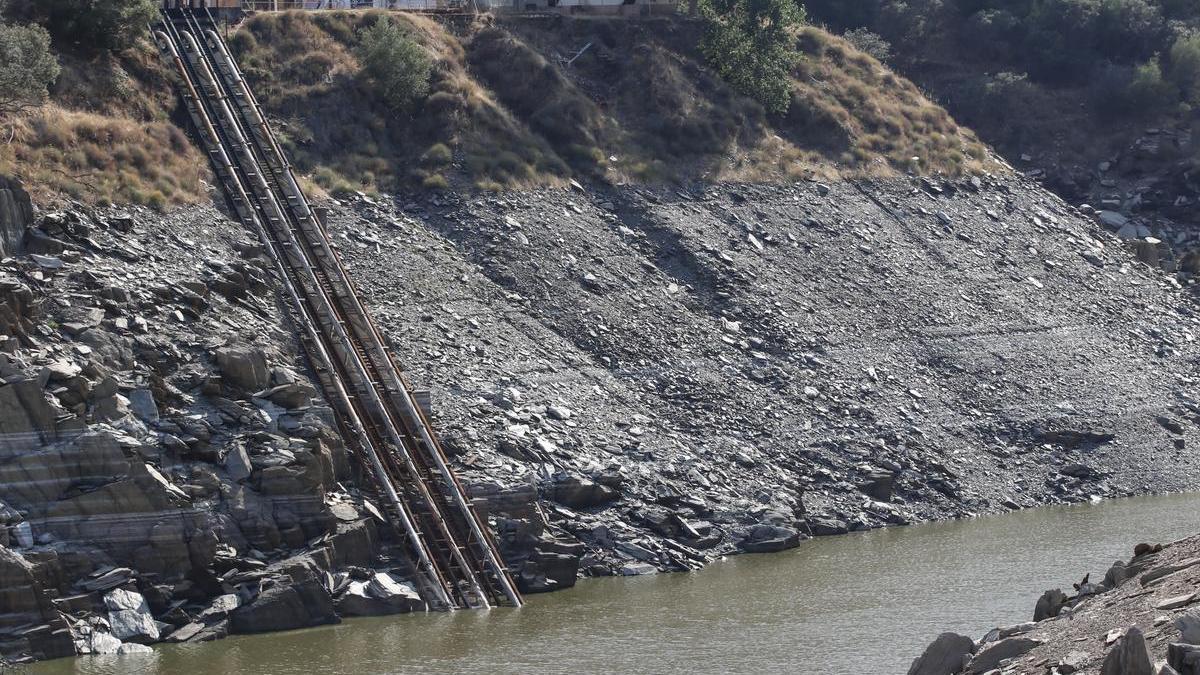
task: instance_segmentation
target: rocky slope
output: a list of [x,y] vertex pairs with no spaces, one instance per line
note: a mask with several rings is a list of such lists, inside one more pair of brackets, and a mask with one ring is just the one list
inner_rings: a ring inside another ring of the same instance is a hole
[[1032,622],[995,629],[977,643],[966,637],[947,633],[939,637],[914,664],[908,675],[950,675],[956,673],[1027,673],[1125,675],[1193,675],[1200,672],[1200,616],[1195,605],[1200,599],[1200,537],[1192,537],[1165,545],[1143,543],[1136,546],[1131,560],[1115,562],[1102,578],[1092,581],[1089,573],[1068,594],[1059,589],[1047,590],[1031,612]]
[[413,200],[352,199],[333,209],[329,222],[356,279],[416,380],[432,386],[434,412],[463,469],[476,483],[542,494],[550,523],[588,544],[584,568],[596,574],[685,565],[728,551],[782,549],[804,536],[1029,506],[1195,486],[1196,403],[1188,391],[1194,365],[1195,312],[1170,281],[1138,263],[1110,235],[1035,186],[1005,178],[952,183],[899,181],[869,185],[732,186],[657,192],[628,188],[597,192],[553,190],[493,197],[447,196]]
[[[244,230],[211,208],[199,208],[168,218],[145,212],[71,210],[38,214],[23,237],[25,253],[0,262],[3,328],[0,379],[0,656],[22,658],[132,651],[160,639],[211,639],[228,633],[295,627],[336,620],[330,569],[360,566],[356,575],[396,586],[379,551],[376,522],[359,515],[360,496],[342,485],[352,477],[341,442],[330,430],[330,411],[313,400],[315,392],[297,358],[294,336],[281,314],[267,263]],[[338,580],[343,614],[369,613],[379,605],[363,608],[344,573]],[[411,599],[410,589],[394,588],[390,599]],[[18,210],[8,225],[33,214]]]
[[[436,421],[526,593],[570,586],[579,575],[635,574],[694,568],[723,553],[783,550],[811,535],[1195,485],[1198,405],[1186,392],[1195,375],[1194,310],[1171,281],[1145,266],[1103,229],[1029,183],[991,176],[953,182],[902,179],[875,184],[731,185],[662,191],[628,187],[381,199],[359,196],[327,204],[329,225],[354,276],[414,381],[430,388]],[[341,616],[420,610],[362,483],[329,428],[328,413],[306,375],[266,262],[246,232],[210,207],[172,213],[76,209],[35,215],[23,238],[26,254],[6,258],[0,492],[4,512],[0,646],[16,658],[136,649],[156,640],[194,640],[335,621]]]

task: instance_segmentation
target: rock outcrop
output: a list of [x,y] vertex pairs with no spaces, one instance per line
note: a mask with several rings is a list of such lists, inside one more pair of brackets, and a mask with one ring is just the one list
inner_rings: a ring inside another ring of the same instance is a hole
[[0,257],[20,254],[26,230],[34,221],[33,206],[29,195],[23,188],[20,182],[10,177],[0,176]]
[[939,635],[913,663],[908,671],[908,675],[956,675],[962,672],[974,653],[976,647],[974,641],[968,637],[948,632]]
[[[1047,592],[1038,602],[1037,622],[993,631],[975,645],[978,650],[965,672],[982,673],[1001,666],[1003,672],[1045,672],[1051,675],[1163,675],[1200,673],[1200,623],[1196,608],[1200,596],[1200,535],[1165,545],[1138,544],[1131,559],[1113,565],[1101,585],[1084,581],[1075,585],[1075,594],[1069,596],[1057,590]],[[944,648],[941,638],[926,651],[938,653]],[[1052,614],[1043,611],[1048,604],[1058,609]]]

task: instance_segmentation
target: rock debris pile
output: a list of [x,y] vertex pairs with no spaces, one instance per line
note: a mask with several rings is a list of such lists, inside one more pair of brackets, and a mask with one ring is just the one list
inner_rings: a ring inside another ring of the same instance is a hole
[[80,208],[40,214],[23,237],[24,254],[0,262],[0,577],[0,654],[14,660],[94,653],[133,653],[157,641],[208,640],[228,634],[294,628],[337,621],[339,616],[413,610],[420,605],[400,563],[381,550],[380,528],[355,488],[343,443],[331,429],[331,415],[308,377],[292,332],[281,314],[270,263],[242,229],[209,208],[163,217],[143,211],[88,211]]
[[582,574],[603,575],[689,569],[727,553],[781,550],[809,536],[1054,503],[1075,502],[1195,485],[1198,404],[1193,391],[1196,314],[1175,280],[1136,260],[1119,239],[1033,184],[1002,176],[957,181],[908,180],[869,185],[726,186],[657,191],[630,187],[591,192],[578,188],[487,196],[349,197],[332,206],[329,223],[343,257],[413,379],[432,388],[433,412],[459,467],[497,523],[528,590],[561,586],[576,552]]

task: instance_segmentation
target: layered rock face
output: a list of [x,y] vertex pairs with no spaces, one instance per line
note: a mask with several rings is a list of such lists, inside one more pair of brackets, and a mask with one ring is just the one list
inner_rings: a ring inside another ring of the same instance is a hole
[[32,203],[29,195],[17,180],[4,176],[0,176],[0,255],[13,255],[20,252],[26,230],[33,222],[34,215]]
[[[231,631],[247,632],[336,621],[333,605],[341,567],[382,565],[378,527],[362,512],[362,495],[339,488],[353,478],[343,446],[331,429],[332,417],[302,369],[294,339],[275,299],[269,262],[238,227],[209,210],[176,220],[151,217],[148,213],[63,211],[41,215],[24,237],[31,254],[0,264],[0,503],[0,654],[17,659],[136,649],[139,643],[219,637]],[[392,601],[399,612],[412,606]]]

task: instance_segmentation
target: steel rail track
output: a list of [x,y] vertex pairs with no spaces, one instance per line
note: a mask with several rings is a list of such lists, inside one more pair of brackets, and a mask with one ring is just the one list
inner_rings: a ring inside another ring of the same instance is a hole
[[407,544],[423,598],[434,608],[488,607],[494,604],[522,605],[522,601],[488,531],[450,467],[430,423],[413,398],[412,389],[360,299],[324,229],[306,199],[251,90],[215,28],[211,15],[182,9],[164,10],[161,29],[155,33],[161,51],[177,70],[180,93],[235,211],[245,224],[257,230],[274,259],[285,286],[311,362],[335,411],[348,446],[358,445],[355,455],[388,501],[390,518]]

